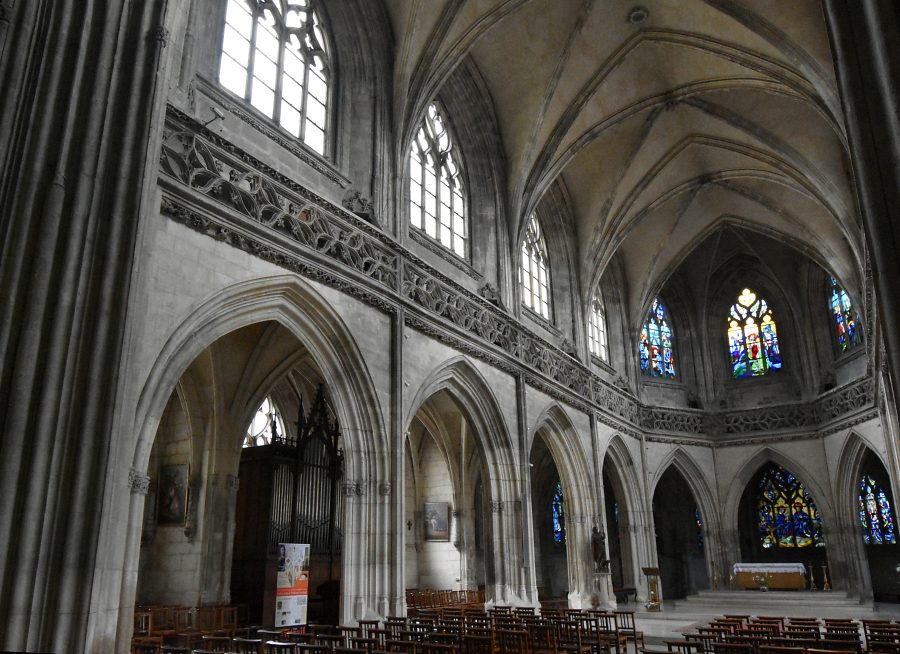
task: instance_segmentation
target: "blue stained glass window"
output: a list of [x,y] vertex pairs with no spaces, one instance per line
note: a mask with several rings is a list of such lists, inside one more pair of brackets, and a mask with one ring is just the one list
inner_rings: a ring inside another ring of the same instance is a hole
[[896,532],[894,528],[890,503],[883,489],[868,475],[863,475],[860,481],[859,498],[859,510],[860,522],[863,529],[865,543],[875,545],[896,543]]
[[732,374],[734,378],[740,378],[765,375],[771,371],[780,369],[782,365],[776,326],[771,310],[764,299],[760,298],[749,289],[745,288],[730,309],[728,327],[728,337],[731,360]]
[[698,508],[695,512],[696,540],[698,549],[702,550],[704,546],[703,535],[703,527],[701,514]]
[[641,372],[649,376],[671,378],[675,376],[674,356],[672,350],[672,333],[668,321],[666,311],[658,298],[653,301],[648,317],[641,330],[639,349]]
[[830,305],[837,335],[838,345],[841,351],[847,351],[857,346],[861,341],[861,333],[859,327],[859,316],[853,307],[849,297],[834,277],[830,277],[831,283]]
[[552,516],[554,541],[557,543],[565,543],[566,534],[565,533],[565,501],[561,482],[557,482],[555,491],[552,502]]
[[820,547],[825,545],[818,510],[812,498],[801,482],[790,472],[778,465],[772,463],[760,478],[757,511],[760,541],[764,548],[800,548],[812,546]]

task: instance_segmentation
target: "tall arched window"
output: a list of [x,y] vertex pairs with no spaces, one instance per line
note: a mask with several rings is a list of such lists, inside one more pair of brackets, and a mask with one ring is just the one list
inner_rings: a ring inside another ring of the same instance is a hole
[[591,353],[605,361],[608,361],[608,351],[605,307],[598,287],[590,304],[589,319],[589,346]]
[[427,109],[423,123],[410,149],[410,221],[413,226],[460,257],[466,257],[467,230],[465,204],[460,167],[454,152],[454,145],[444,120],[436,103],[431,103]]
[[884,490],[870,475],[864,474],[860,481],[858,500],[860,523],[863,529],[865,545],[896,544],[897,540],[890,503]]
[[522,301],[524,305],[546,319],[550,320],[550,302],[548,260],[547,250],[536,216],[532,214],[528,223],[522,244],[522,255],[520,272],[522,288]]
[[856,347],[861,341],[861,333],[859,329],[859,317],[852,304],[848,295],[833,276],[831,277],[830,306],[835,325],[839,349],[844,352]]
[[554,541],[557,543],[565,543],[566,534],[565,525],[565,501],[561,482],[557,482],[551,506]]
[[647,376],[671,378],[675,376],[672,333],[666,311],[657,297],[653,302],[646,321],[642,327],[640,338],[639,349],[641,372]]
[[317,0],[228,0],[219,69],[219,83],[241,97],[319,154],[325,154],[325,139],[328,117],[330,70],[326,41],[316,9]]
[[775,322],[771,310],[764,299],[760,298],[749,289],[745,288],[731,307],[728,321],[728,336],[731,359],[732,376],[736,378],[760,376],[781,368],[782,364]]
[[286,435],[282,419],[271,398],[267,396],[263,400],[253,417],[243,442],[243,447],[251,447],[268,445],[277,440],[284,440]]
[[757,513],[759,536],[763,548],[802,548],[812,546],[825,546],[821,522],[815,502],[803,485],[793,474],[777,464],[771,464],[760,477],[758,490]]

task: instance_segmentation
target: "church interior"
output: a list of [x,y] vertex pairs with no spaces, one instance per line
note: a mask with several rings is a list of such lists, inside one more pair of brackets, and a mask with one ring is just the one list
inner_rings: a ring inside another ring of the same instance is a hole
[[0,331],[0,651],[87,653],[405,651],[431,654],[640,651],[729,654],[900,652],[900,550],[896,512],[900,483],[897,393],[900,380],[900,8],[884,0],[0,0],[0,293],[4,316]]

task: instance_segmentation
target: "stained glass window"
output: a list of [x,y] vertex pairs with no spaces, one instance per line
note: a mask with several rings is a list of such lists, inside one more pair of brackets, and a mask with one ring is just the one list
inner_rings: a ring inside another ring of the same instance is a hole
[[249,426],[243,442],[243,447],[253,447],[271,444],[275,440],[283,440],[285,436],[284,424],[280,415],[270,397],[266,397],[259,406]]
[[831,277],[830,305],[837,335],[839,350],[845,352],[857,346],[861,341],[861,333],[859,327],[859,317],[852,305],[850,298],[834,277]]
[[427,109],[424,120],[410,149],[410,224],[461,258],[466,256],[467,229],[462,181],[455,148],[444,119],[436,103],[431,103]]
[[325,154],[325,137],[327,126],[330,68],[325,36],[315,8],[316,0],[228,0],[227,4],[219,71],[219,81],[223,86],[244,99],[291,134],[320,154]]
[[896,543],[896,532],[894,527],[890,503],[883,489],[868,475],[864,475],[861,479],[858,499],[860,523],[863,529],[865,543],[875,545]]
[[775,322],[771,310],[764,299],[760,298],[749,289],[745,288],[730,309],[728,328],[728,337],[730,350],[732,374],[734,378],[739,378],[766,375],[771,371],[780,369],[782,365]]
[[696,541],[698,549],[702,550],[704,546],[703,531],[703,526],[701,514],[698,507],[694,514],[695,521]]
[[757,516],[760,540],[763,548],[802,548],[812,546],[820,547],[825,545],[818,510],[812,498],[801,482],[790,472],[778,465],[771,464],[761,476],[758,489]]
[[591,302],[590,308],[589,331],[589,345],[591,353],[605,361],[608,361],[608,351],[606,325],[605,309],[602,297],[598,288]]
[[664,307],[657,297],[653,302],[646,321],[643,326],[640,337],[639,349],[641,372],[647,376],[671,378],[675,376],[675,371],[672,340],[672,333]]
[[522,301],[524,305],[546,319],[550,319],[550,305],[548,259],[546,246],[536,217],[533,213],[529,220],[522,244],[520,276],[522,285]]
[[566,538],[565,521],[565,501],[561,482],[557,482],[552,502],[552,516],[554,541],[557,543],[564,543]]

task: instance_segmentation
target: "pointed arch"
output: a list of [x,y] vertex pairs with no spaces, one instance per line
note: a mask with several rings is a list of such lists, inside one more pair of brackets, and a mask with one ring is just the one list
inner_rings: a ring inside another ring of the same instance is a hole
[[[530,452],[537,437],[543,433],[545,443],[550,451],[561,477],[566,498],[568,512],[573,515],[583,515],[585,519],[591,518],[595,520],[599,510],[594,499],[596,495],[593,490],[592,478],[587,465],[589,454],[584,451],[573,423],[563,408],[558,403],[554,402],[546,406],[538,417],[529,433],[526,451]],[[573,504],[579,513],[572,512]]]
[[162,410],[173,387],[192,361],[211,344],[224,335],[248,325],[268,321],[278,322],[305,346],[332,390],[334,409],[345,434],[346,475],[361,478],[388,479],[388,472],[385,459],[368,454],[389,451],[386,429],[380,403],[363,356],[342,318],[312,286],[296,275],[278,275],[235,284],[217,292],[199,304],[174,330],[162,348],[141,390],[133,427],[138,435],[132,466],[139,471],[146,462]]
[[445,390],[453,397],[462,412],[479,434],[480,438],[476,439],[484,448],[486,462],[494,461],[498,464],[513,465],[512,454],[515,450],[496,397],[491,387],[480,373],[465,356],[460,355],[443,363],[430,373],[408,405],[403,424],[407,428],[425,401],[439,391]]
[[485,470],[484,487],[490,500],[491,560],[488,565],[489,575],[493,574],[488,595],[496,601],[504,603],[530,601],[521,597],[520,569],[522,520],[519,508],[522,489],[521,475],[514,446],[495,395],[485,379],[466,357],[461,355],[441,364],[431,372],[418,389],[408,407],[403,423],[405,431],[424,404],[438,392],[443,391],[449,395],[468,423],[473,435],[476,448],[481,452]]
[[699,465],[682,447],[678,446],[667,454],[654,475],[649,494],[651,498],[655,495],[656,489],[660,480],[669,468],[673,468],[681,474],[691,491],[703,518],[705,529],[711,531],[717,531],[720,519],[719,513],[717,508],[716,495]]
[[727,520],[732,524],[722,524],[724,529],[738,529],[740,501],[748,485],[764,465],[771,462],[779,465],[789,471],[799,480],[812,496],[818,509],[826,536],[831,526],[838,524],[832,496],[829,489],[821,484],[819,480],[804,466],[798,461],[780,451],[767,446],[761,447],[741,465],[737,474],[730,483],[721,514],[723,522]]

